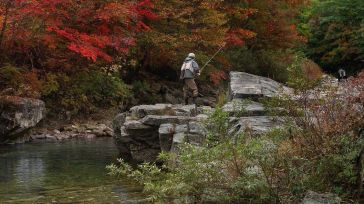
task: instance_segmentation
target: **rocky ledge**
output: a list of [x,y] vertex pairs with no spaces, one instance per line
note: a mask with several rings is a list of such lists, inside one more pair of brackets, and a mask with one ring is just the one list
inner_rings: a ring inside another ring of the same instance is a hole
[[[118,114],[113,122],[114,138],[122,158],[127,160],[144,161],[155,161],[158,155],[162,151],[176,151],[179,144],[186,142],[199,146],[205,141],[206,132],[204,122],[208,117],[210,113],[214,111],[214,108],[207,106],[196,107],[195,105],[154,104],[156,105],[142,105],[133,107],[127,112]],[[272,80],[265,78],[245,73],[231,72],[230,97],[231,101],[224,105],[222,109],[229,114],[229,135],[233,135],[248,131],[253,135],[259,135],[273,128],[279,127],[282,123],[282,118],[267,116],[266,111],[263,105],[257,102],[251,101],[261,97],[271,97],[281,92],[280,90],[290,91],[290,89]]]
[[45,110],[46,112],[45,104],[43,101],[35,99],[17,97],[15,96],[1,96],[0,99],[0,144],[6,143],[21,142],[30,139],[24,137],[24,133],[31,128],[37,125],[45,116]]
[[229,96],[229,100],[238,99],[256,99],[262,97],[272,97],[278,94],[284,93],[285,94],[292,94],[294,89],[285,86],[269,78],[259,76],[243,72],[230,72]]
[[55,129],[41,128],[32,130],[30,134],[29,133],[31,142],[53,142],[60,141],[77,138],[78,139],[92,139],[102,137],[112,137],[114,131],[106,124],[98,122],[86,122],[81,124],[77,123],[70,124],[66,125],[62,125],[61,127]]

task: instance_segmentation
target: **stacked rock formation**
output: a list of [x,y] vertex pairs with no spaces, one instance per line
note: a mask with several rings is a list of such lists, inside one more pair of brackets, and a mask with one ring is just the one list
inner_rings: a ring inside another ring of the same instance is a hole
[[[122,157],[127,160],[146,161],[155,161],[158,155],[162,151],[176,151],[177,147],[180,143],[187,142],[195,145],[199,145],[204,142],[206,132],[203,123],[214,110],[214,108],[208,106],[198,107],[189,105],[155,104],[157,105],[142,105],[131,108],[128,112],[119,114],[114,120],[114,137]],[[230,128],[229,132],[231,136],[249,130],[254,135],[258,135],[281,125],[282,119],[278,117],[267,116],[265,108],[262,104],[253,101],[262,97],[271,97],[279,93],[292,91],[290,89],[270,79],[241,72],[230,72],[230,78],[229,95],[230,101],[222,107],[223,111],[228,112],[230,117],[229,122]]]

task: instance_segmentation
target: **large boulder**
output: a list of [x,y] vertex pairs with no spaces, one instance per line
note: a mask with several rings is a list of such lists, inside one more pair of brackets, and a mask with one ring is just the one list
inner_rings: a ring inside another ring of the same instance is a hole
[[1,96],[0,99],[0,143],[11,143],[15,141],[24,141],[23,135],[26,131],[35,126],[45,117],[46,108],[44,102],[40,100],[27,98],[23,98],[14,96]]
[[271,79],[264,77],[254,75],[243,72],[230,72],[229,98],[230,100],[235,99],[256,99],[262,97],[271,97],[275,96],[280,93],[292,93],[291,89]]

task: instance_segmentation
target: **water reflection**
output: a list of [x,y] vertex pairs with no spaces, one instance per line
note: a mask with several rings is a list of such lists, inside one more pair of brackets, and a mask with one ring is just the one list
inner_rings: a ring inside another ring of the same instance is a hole
[[27,158],[21,157],[17,162],[16,169],[15,167],[14,174],[14,178],[16,182],[16,188],[20,189],[23,191],[32,191],[42,186],[43,186],[44,183],[43,183],[45,171],[44,163],[42,159],[40,158]]
[[58,143],[36,144],[29,144],[10,147],[0,147],[0,203],[51,203],[49,202],[64,203],[84,202],[91,203],[124,203],[128,201],[138,200],[143,198],[140,187],[126,181],[121,183],[118,182],[108,176],[104,166],[116,160],[118,153],[111,138],[106,138],[95,140],[77,140]]

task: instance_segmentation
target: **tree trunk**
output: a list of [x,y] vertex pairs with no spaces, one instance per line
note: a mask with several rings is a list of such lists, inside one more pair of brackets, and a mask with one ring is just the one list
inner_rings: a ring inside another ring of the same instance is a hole
[[8,1],[5,6],[4,20],[3,21],[2,28],[0,34],[0,51],[2,48],[2,44],[4,36],[6,29],[6,28],[8,17],[9,12],[10,8],[10,1]]
[[[363,146],[358,156],[356,165],[357,171],[357,196],[360,203],[361,198],[362,199],[364,199],[364,194],[363,190],[364,184],[364,146]],[[364,137],[364,127],[362,127],[355,131],[359,139]]]
[[363,197],[363,189],[364,171],[364,146],[359,155],[359,157],[357,163],[357,174],[358,172],[357,179],[357,187],[358,199],[362,199]]

